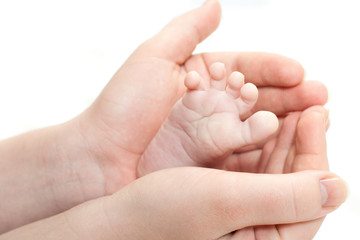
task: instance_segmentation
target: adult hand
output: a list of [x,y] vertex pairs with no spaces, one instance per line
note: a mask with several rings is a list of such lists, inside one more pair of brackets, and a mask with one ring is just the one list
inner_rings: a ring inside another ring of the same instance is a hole
[[[309,239],[296,236],[281,235],[276,238],[267,233],[269,228],[275,228],[275,224],[289,224],[299,222],[304,222],[319,218],[332,211],[342,203],[346,196],[346,189],[344,183],[336,176],[328,172],[315,171],[287,174],[258,174],[240,173],[192,167],[161,170],[148,175],[131,183],[112,196],[101,198],[79,206],[56,216],[23,227],[3,235],[0,239],[74,239],[105,240],[128,239],[187,239],[240,239],[245,240],[262,239]],[[256,228],[260,231],[252,231],[255,226],[265,226]]]
[[[309,110],[302,115],[302,119],[297,126],[300,113],[286,115],[291,112],[301,111],[313,105],[323,105],[327,99],[327,93],[324,86],[316,82],[303,82],[303,69],[297,62],[277,55],[260,53],[211,53],[192,55],[193,51],[198,43],[208,36],[218,25],[220,17],[220,9],[217,1],[209,1],[207,4],[174,20],[169,24],[157,35],[139,47],[114,77],[97,101],[85,115],[85,119],[91,119],[95,122],[94,126],[103,126],[100,131],[110,143],[106,148],[101,148],[110,161],[112,166],[117,165],[117,168],[109,167],[108,170],[114,169],[118,172],[107,175],[115,176],[118,187],[134,180],[138,176],[137,169],[138,160],[168,114],[172,106],[184,92],[183,81],[186,72],[195,70],[205,78],[209,76],[208,67],[215,62],[222,62],[228,67],[227,72],[240,71],[246,76],[247,81],[254,83],[259,89],[259,100],[253,111],[266,110],[276,113],[279,117],[286,116],[282,120],[283,124],[276,140],[272,140],[252,151],[244,151],[228,160],[225,164],[237,164],[238,168],[233,170],[272,173],[270,172],[285,173],[308,169],[326,169],[327,163],[325,145],[325,132],[317,132],[319,122],[315,112]],[[270,227],[259,227],[253,228],[254,235],[260,232],[289,237],[289,239],[310,239],[316,232],[322,220],[318,221]],[[305,145],[319,139],[306,135],[316,130],[314,134],[320,136],[321,144]],[[303,125],[312,119],[313,115],[317,120],[307,129]],[[298,127],[296,144],[293,142],[296,126]],[[308,154],[306,148],[312,146],[309,152],[314,154]],[[127,83],[132,76],[132,85]],[[96,136],[97,132],[91,132]],[[109,194],[113,191],[108,189]]]
[[204,39],[216,29],[220,20],[220,6],[218,2],[212,0],[206,2],[203,6],[185,14],[172,21],[158,34],[140,46],[117,72],[94,104],[83,114],[77,118],[84,140],[88,144],[90,151],[89,155],[94,156],[101,169],[105,181],[103,192],[110,194],[142,175],[138,173],[138,160],[166,118],[174,104],[185,93],[184,78],[188,71],[197,70],[205,79],[209,79],[208,67],[216,61],[223,62],[228,68],[228,74],[236,70],[242,72],[246,77],[247,81],[254,83],[259,89],[259,99],[254,111],[261,110],[269,110],[281,116],[293,111],[301,111],[312,105],[323,105],[327,99],[326,87],[316,82],[302,82],[304,74],[302,67],[295,61],[278,55],[262,53],[212,53],[192,55],[196,45]]
[[[327,110],[320,106],[314,106],[302,112],[291,113],[282,120],[282,124],[277,136],[266,142],[265,146],[260,146],[251,150],[232,155],[226,162],[225,168],[229,170],[258,173],[277,174],[281,174],[292,173],[305,170],[328,170],[328,164],[326,152],[326,141],[325,137],[326,131],[329,126],[328,114]],[[272,235],[276,239],[313,239],[323,220],[323,218],[315,220],[292,224],[254,227],[246,231],[253,231],[256,236],[264,236],[265,239]]]
[[252,82],[259,87],[259,100],[255,110],[270,110],[281,116],[293,111],[301,111],[312,105],[325,104],[327,97],[325,86],[315,82],[303,82],[303,69],[296,61],[276,55],[261,53],[214,53],[191,55],[197,44],[203,40],[217,28],[220,20],[220,4],[216,1],[210,0],[203,6],[179,17],[171,22],[158,34],[140,46],[114,76],[94,104],[86,111],[74,119],[64,124],[32,132],[0,142],[0,159],[2,167],[0,171],[1,196],[3,200],[1,207],[0,233],[33,221],[56,214],[88,200],[111,194],[136,179],[139,175],[137,171],[139,158],[159,128],[174,104],[183,94],[185,90],[183,83],[186,72],[196,70],[204,77],[208,76],[208,67],[214,62],[219,61],[230,67],[229,72],[236,70],[244,73],[248,81]]

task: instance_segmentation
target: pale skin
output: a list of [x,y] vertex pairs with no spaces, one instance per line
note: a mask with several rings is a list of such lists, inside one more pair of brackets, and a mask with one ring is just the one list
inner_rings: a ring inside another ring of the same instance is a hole
[[[280,129],[274,137],[247,150],[230,155],[224,162],[225,169],[264,173],[289,173],[309,169],[327,170],[325,133],[326,111],[321,107],[310,108],[302,113],[309,106],[325,104],[327,97],[325,86],[316,82],[303,82],[303,70],[297,62],[277,55],[261,53],[213,53],[192,55],[195,46],[215,30],[220,21],[220,7],[217,1],[210,1],[205,5],[174,20],[157,35],[140,46],[114,76],[94,104],[82,114],[64,124],[35,131],[2,141],[0,145],[1,179],[0,231],[4,232],[37,220],[58,214],[54,217],[36,222],[3,235],[1,239],[57,239],[75,239],[89,233],[89,239],[118,239],[121,233],[129,237],[143,222],[145,211],[138,212],[132,220],[137,224],[121,225],[128,215],[121,210],[139,211],[135,203],[144,200],[138,207],[147,202],[152,205],[155,212],[165,203],[160,201],[166,195],[170,201],[192,188],[181,190],[162,185],[169,180],[177,186],[183,186],[179,181],[189,174],[188,186],[193,186],[198,177],[211,171],[210,178],[205,178],[202,185],[210,188],[196,201],[188,197],[189,212],[200,211],[197,205],[207,198],[214,204],[219,203],[216,192],[219,188],[228,189],[236,174],[236,181],[257,182],[257,175],[246,175],[223,172],[219,175],[227,176],[215,190],[213,182],[219,182],[217,170],[200,169],[196,170],[168,170],[146,176],[139,181],[133,181],[142,175],[137,171],[141,156],[168,115],[172,107],[185,92],[184,81],[187,73],[196,70],[205,80],[209,80],[209,67],[215,62],[224,62],[227,72],[241,71],[249,81],[259,88],[259,99],[249,114],[261,110],[274,112],[280,118]],[[336,207],[322,211],[319,189],[319,179],[336,177],[328,173],[311,173],[306,175],[286,174],[290,184],[295,178],[306,188],[298,201],[317,195],[317,200],[308,211],[319,213],[309,217],[308,213],[298,219],[278,219],[274,213],[268,213],[270,228],[251,228],[261,222],[236,223],[229,228],[227,219],[231,220],[241,218],[241,214],[232,214],[235,204],[242,196],[235,193],[224,203],[229,205],[229,211],[222,212],[223,217],[216,219],[217,214],[203,214],[208,222],[215,221],[219,223],[215,228],[204,228],[204,233],[196,233],[176,212],[167,218],[154,221],[154,228],[177,222],[181,233],[192,235],[194,239],[204,239],[211,235],[213,239],[232,236],[226,234],[238,230],[254,233],[259,229],[268,234],[280,234],[285,239],[308,239],[316,233],[321,221],[317,219]],[[345,199],[344,186],[340,184],[334,190],[338,205]],[[273,177],[260,180],[277,185],[285,179],[279,175],[270,175]],[[260,192],[250,192],[251,200],[265,198]],[[292,193],[285,191],[284,200],[294,199]],[[105,217],[105,212],[114,212],[119,218]],[[147,194],[154,191],[159,192],[159,198],[154,198]],[[287,211],[276,211],[280,215],[288,216]],[[263,214],[262,208],[251,214]],[[189,193],[196,194],[199,189],[195,188]],[[89,203],[80,204],[91,199],[96,199]],[[102,238],[98,234],[108,234]],[[73,210],[66,210],[77,205]]]
[[274,134],[278,127],[278,121],[276,115],[267,111],[260,111],[252,115],[245,120],[243,116],[248,115],[255,104],[258,96],[258,91],[255,85],[244,82],[244,75],[239,72],[226,73],[225,65],[219,62],[211,65],[209,69],[210,77],[210,86],[206,86],[204,79],[194,70],[186,75],[184,83],[188,90],[181,100],[177,103],[167,119],[140,159],[138,171],[142,174],[162,169],[166,167],[183,166],[204,166],[224,169],[223,161],[236,151],[241,152],[247,147],[255,145]]

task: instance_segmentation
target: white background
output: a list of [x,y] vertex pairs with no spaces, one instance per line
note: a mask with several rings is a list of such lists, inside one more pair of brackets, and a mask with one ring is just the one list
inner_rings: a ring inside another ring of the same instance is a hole
[[[171,1],[167,0],[117,0],[94,1],[78,0],[48,1],[43,0],[0,0],[0,140],[36,128],[61,123],[75,116],[89,106],[118,68],[138,45],[161,29],[170,19],[201,4],[200,0]],[[340,209],[327,218],[315,239],[360,239],[358,231],[360,212],[360,173],[359,152],[360,116],[359,112],[360,94],[359,86],[360,76],[360,38],[359,33],[360,17],[358,0],[304,0],[300,1],[284,0],[221,0],[223,11],[222,21],[218,30],[197,48],[196,52],[209,51],[263,51],[279,53],[294,58],[302,63],[307,73],[306,79],[319,80],[326,84],[329,90],[330,98],[327,106],[330,110],[331,126],[328,135],[328,144],[329,158],[332,170],[347,180],[350,190],[349,199]]]

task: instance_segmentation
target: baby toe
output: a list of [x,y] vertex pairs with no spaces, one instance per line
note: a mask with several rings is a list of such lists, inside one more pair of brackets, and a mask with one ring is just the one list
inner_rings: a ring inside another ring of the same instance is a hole
[[246,83],[241,89],[241,97],[243,101],[249,104],[255,104],[256,100],[257,102],[258,94],[258,90],[256,86],[254,84],[250,83]]
[[205,90],[205,87],[203,83],[203,80],[199,74],[195,71],[190,71],[186,76],[184,82],[185,86],[190,90]]
[[228,85],[227,89],[226,90],[227,93],[235,98],[241,97],[240,96],[240,89],[243,87],[244,83],[244,76],[242,73],[235,71],[229,77],[227,81]]
[[212,88],[222,91],[225,90],[226,84],[226,71],[225,66],[223,63],[217,62],[210,66],[209,73],[210,71],[210,84]]

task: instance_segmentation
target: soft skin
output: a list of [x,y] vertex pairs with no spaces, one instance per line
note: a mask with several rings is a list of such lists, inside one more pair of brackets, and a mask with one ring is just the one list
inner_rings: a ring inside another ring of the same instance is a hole
[[[344,183],[335,175],[328,172],[314,171],[308,171],[290,174],[258,174],[240,173],[202,168],[189,167],[162,170],[148,175],[135,181],[109,197],[105,197],[83,204],[63,213],[41,221],[30,224],[0,236],[0,240],[19,239],[81,239],[104,240],[127,239],[177,239],[181,240],[214,239],[221,240],[225,239],[244,240],[267,239],[312,239],[308,232],[304,233],[293,234],[298,222],[306,222],[323,216],[336,208],[334,205],[328,206],[325,202],[336,200],[338,205],[345,199],[345,192],[336,191],[344,188]],[[322,194],[320,184],[323,179],[330,179],[334,180],[331,185],[327,185],[327,194]]]
[[[220,4],[216,1],[209,1],[204,6],[189,12],[172,21],[158,34],[141,45],[129,58],[114,76],[95,102],[82,114],[63,124],[38,130],[5,140],[0,142],[0,185],[2,201],[0,207],[0,231],[4,232],[37,220],[57,214],[89,200],[112,194],[133,181],[140,176],[137,171],[139,158],[160,127],[175,103],[185,93],[184,78],[187,72],[195,70],[203,76],[209,76],[208,69],[212,63],[219,61],[228,66],[227,72],[240,71],[259,89],[259,99],[253,111],[266,110],[274,112],[284,124],[286,120],[281,118],[291,112],[302,111],[311,106],[325,104],[327,97],[326,87],[317,82],[303,82],[304,70],[297,62],[282,56],[266,53],[211,53],[191,55],[197,44],[203,40],[217,28],[220,20]],[[233,164],[234,156],[237,160],[246,159],[246,161],[235,161],[240,170],[258,172],[258,168],[253,163],[264,162],[264,157],[275,151],[274,140],[269,140],[268,144],[260,144],[245,152],[230,156],[229,163]],[[309,155],[298,153],[304,158],[295,162],[303,169],[326,169],[327,163],[326,155]],[[289,235],[304,232],[315,234],[320,223],[312,222],[289,227]],[[292,141],[283,129],[287,126],[294,130],[302,121],[282,125],[276,139],[287,138]],[[305,133],[298,132],[297,136],[310,137],[307,129]],[[278,162],[265,158],[270,165],[277,166]],[[310,141],[297,141],[300,147]]]

